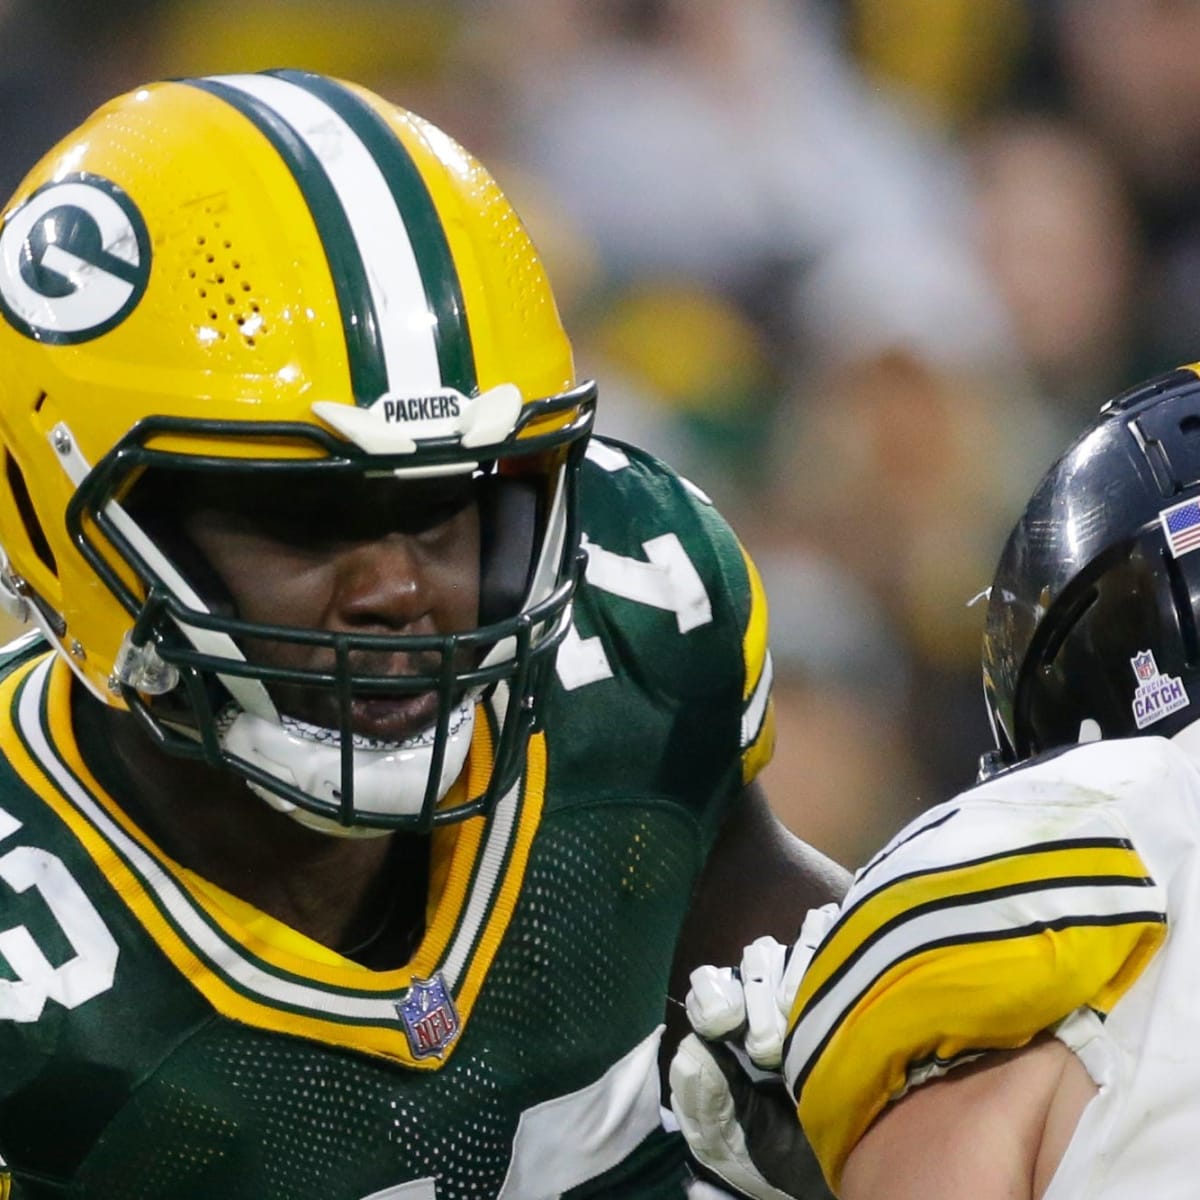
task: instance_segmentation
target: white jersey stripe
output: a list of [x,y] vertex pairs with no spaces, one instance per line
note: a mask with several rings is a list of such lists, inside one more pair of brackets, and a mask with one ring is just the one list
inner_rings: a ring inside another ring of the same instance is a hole
[[[442,964],[442,976],[452,991],[457,990],[459,980],[477,936],[493,906],[494,896],[504,875],[504,868],[513,839],[517,813],[517,801],[521,783],[520,778],[496,806],[489,823],[484,846],[478,862],[474,885],[453,943]],[[499,712],[507,708],[509,692],[506,683],[497,685],[497,696],[493,701]]]
[[743,713],[741,729],[741,748],[745,749],[756,741],[761,731],[771,693],[773,682],[773,663],[769,650],[765,657],[759,679]]
[[396,314],[428,311],[428,303],[409,234],[388,185],[376,161],[350,125],[324,101],[296,84],[266,74],[214,76],[215,81],[254,97],[274,111],[308,147],[328,177],[343,208],[363,262],[376,315],[388,377],[388,390],[414,396],[443,386],[435,342],[436,316],[429,310],[428,320],[404,322]]

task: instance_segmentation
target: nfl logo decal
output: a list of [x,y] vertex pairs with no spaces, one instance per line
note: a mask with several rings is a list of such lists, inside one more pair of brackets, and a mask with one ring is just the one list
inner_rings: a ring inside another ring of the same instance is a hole
[[1157,673],[1156,664],[1152,652],[1148,651],[1142,651],[1130,660],[1139,682],[1146,683],[1153,679]]
[[397,1011],[403,1022],[411,1051],[416,1058],[441,1057],[460,1033],[460,1022],[449,991],[441,975],[437,974],[430,981],[415,978],[404,998],[396,1002]]
[[1138,681],[1132,706],[1136,727],[1141,730],[1188,706],[1191,700],[1180,678],[1160,673],[1151,650],[1145,650],[1138,653],[1129,660]]

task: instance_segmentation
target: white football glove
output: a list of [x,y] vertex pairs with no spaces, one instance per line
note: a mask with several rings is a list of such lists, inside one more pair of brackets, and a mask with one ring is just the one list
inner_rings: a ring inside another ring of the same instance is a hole
[[692,972],[685,1005],[692,1028],[708,1041],[725,1040],[736,1034],[747,1055],[760,1068],[776,1071],[782,1066],[783,1048],[791,1006],[813,953],[837,917],[839,905],[832,903],[808,912],[796,943],[789,949],[770,936],[760,937],[744,948],[739,970],[704,965]]
[[825,1200],[829,1196],[795,1114],[795,1107],[778,1077],[766,1083],[752,1081],[731,1049],[724,1043],[706,1043],[692,1033],[681,1042],[670,1066],[671,1106],[681,1130],[698,1163],[709,1174],[741,1195],[759,1200]]
[[710,1173],[753,1200],[824,1200],[831,1196],[798,1121],[794,1104],[779,1073],[792,1003],[817,945],[836,919],[838,905],[830,904],[809,912],[797,941],[790,950],[771,937],[760,938],[746,947],[738,970],[705,966],[694,971],[685,1004],[694,1032],[682,1041],[670,1067],[671,1107],[696,1160]]

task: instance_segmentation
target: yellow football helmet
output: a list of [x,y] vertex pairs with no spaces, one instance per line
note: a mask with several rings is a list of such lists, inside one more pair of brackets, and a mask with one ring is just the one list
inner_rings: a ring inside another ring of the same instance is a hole
[[[157,83],[112,100],[33,169],[0,217],[0,425],[7,488],[0,495],[1,589],[9,606],[35,621],[98,698],[135,710],[166,749],[236,769],[272,804],[334,833],[422,827],[487,809],[515,780],[536,715],[539,688],[568,625],[579,560],[574,480],[594,415],[595,385],[579,383],[543,265],[519,219],[487,170],[440,130],[364,89],[310,73],[282,71]],[[252,625],[215,609],[137,513],[138,485],[158,471],[275,471],[283,486],[301,486],[306,471],[414,477],[468,472],[480,481],[480,504],[500,504],[503,532],[486,538],[478,630],[424,639]],[[307,730],[281,716],[271,698],[272,670],[247,661],[240,648],[248,636],[317,643],[336,666],[303,682],[335,690],[343,715],[353,694],[437,691],[440,716],[425,734],[400,744],[368,744],[350,728]],[[486,791],[450,805],[441,801],[462,769],[475,712],[484,710],[496,757]],[[439,666],[399,680],[352,671],[352,655],[410,653]]]

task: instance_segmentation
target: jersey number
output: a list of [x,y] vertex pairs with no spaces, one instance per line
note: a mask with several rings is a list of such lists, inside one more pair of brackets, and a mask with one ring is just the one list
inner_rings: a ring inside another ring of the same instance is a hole
[[[18,846],[0,855],[0,879],[15,893],[36,892],[49,910],[74,954],[59,965],[52,965],[23,924],[0,930],[0,953],[17,979],[0,979],[0,1020],[31,1022],[38,1020],[48,999],[70,1010],[113,987],[119,946],[83,891],[57,856],[34,846]],[[0,843],[22,828],[19,821],[0,808]]]
[[[644,542],[645,562],[606,550],[585,537],[583,543],[587,551],[586,577],[589,583],[612,594],[675,614],[678,631],[684,633],[712,621],[711,603],[702,580],[676,534],[668,533]],[[573,623],[558,651],[556,669],[563,687],[572,690],[612,676],[612,670],[599,637],[581,638]]]

